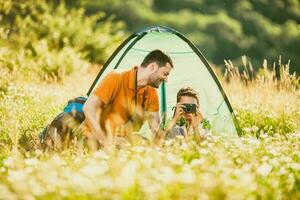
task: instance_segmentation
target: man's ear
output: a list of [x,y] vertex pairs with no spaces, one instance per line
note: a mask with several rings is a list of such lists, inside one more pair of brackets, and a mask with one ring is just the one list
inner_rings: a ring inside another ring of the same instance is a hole
[[156,62],[153,62],[149,64],[149,65],[151,72],[153,72],[157,70],[158,68],[158,66]]

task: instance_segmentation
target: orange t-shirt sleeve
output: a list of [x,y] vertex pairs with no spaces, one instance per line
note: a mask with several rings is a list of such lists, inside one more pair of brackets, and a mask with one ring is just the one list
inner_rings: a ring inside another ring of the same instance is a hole
[[112,100],[113,101],[117,94],[120,88],[121,75],[115,72],[111,72],[101,81],[94,92],[94,96],[95,95],[102,101],[103,101],[105,105],[109,104]]
[[159,110],[159,106],[158,95],[156,89],[152,89],[152,87],[149,95],[149,106],[147,110],[149,112],[158,112]]

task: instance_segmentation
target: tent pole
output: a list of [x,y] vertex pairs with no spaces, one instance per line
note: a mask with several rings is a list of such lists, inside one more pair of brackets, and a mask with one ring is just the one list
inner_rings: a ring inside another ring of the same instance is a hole
[[161,89],[161,108],[162,118],[162,122],[161,124],[163,128],[165,127],[167,116],[167,111],[166,113],[167,108],[166,103],[166,86],[165,82],[163,82],[160,89]]
[[140,39],[146,35],[146,33],[144,33],[139,35],[137,36],[139,37],[135,38],[135,39],[126,49],[121,56],[118,61],[114,68],[115,69],[117,69],[119,65],[125,56],[128,52]]

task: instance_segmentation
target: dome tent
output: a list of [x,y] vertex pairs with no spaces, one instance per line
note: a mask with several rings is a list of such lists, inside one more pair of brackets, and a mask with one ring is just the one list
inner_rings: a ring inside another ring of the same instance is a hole
[[112,70],[123,71],[129,69],[134,65],[140,64],[146,55],[153,50],[159,49],[167,53],[171,58],[175,67],[171,72],[168,78],[168,82],[161,84],[158,90],[159,95],[160,115],[164,124],[167,119],[172,117],[173,113],[172,109],[176,104],[176,95],[180,88],[187,86],[191,86],[199,93],[200,99],[200,107],[203,115],[210,121],[212,133],[220,135],[235,135],[239,134],[237,121],[234,114],[231,106],[216,76],[207,61],[199,50],[186,38],[178,32],[167,27],[159,26],[154,26],[134,33],[130,36],[121,44],[107,61],[102,68],[94,81],[87,94],[89,96],[93,91],[101,80]]

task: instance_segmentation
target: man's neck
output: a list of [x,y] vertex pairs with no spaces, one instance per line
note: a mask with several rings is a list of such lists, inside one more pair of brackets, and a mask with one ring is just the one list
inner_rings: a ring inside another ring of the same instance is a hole
[[145,74],[143,69],[142,67],[138,67],[137,70],[138,70],[137,73],[137,85],[138,87],[142,87],[147,85],[148,81],[146,74]]

